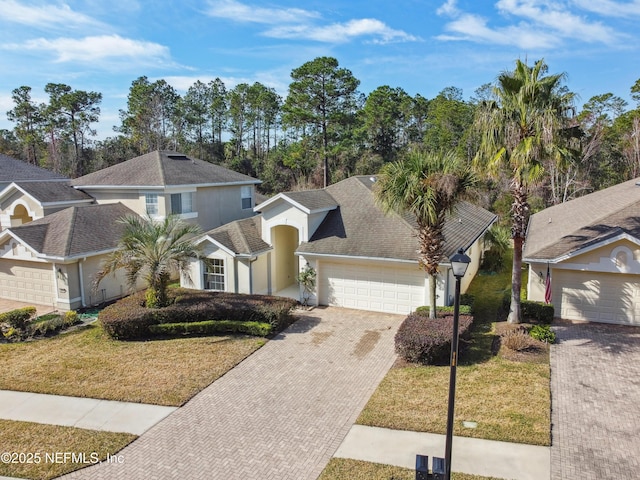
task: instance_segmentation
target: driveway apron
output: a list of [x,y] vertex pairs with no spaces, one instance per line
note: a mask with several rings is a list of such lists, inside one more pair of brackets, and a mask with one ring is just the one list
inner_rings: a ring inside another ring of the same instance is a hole
[[394,361],[393,338],[403,316],[334,308],[318,308],[301,314],[301,318],[289,328],[119,453],[122,463],[103,463],[70,474],[65,478],[110,479],[254,479],[293,480],[316,479],[341,443],[367,401]]
[[627,326],[598,324],[574,324],[562,322],[554,326],[558,343],[551,348],[552,431],[551,466],[552,480],[640,479],[640,328]]

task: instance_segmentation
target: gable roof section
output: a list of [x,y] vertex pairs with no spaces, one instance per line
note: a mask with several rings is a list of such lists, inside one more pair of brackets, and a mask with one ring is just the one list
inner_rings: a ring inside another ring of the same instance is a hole
[[622,183],[546,209],[531,216],[524,248],[523,256],[526,261],[557,261],[621,235],[628,235],[640,240],[640,186],[637,179]]
[[254,208],[254,211],[262,211],[267,207],[279,201],[284,201],[294,206],[307,214],[335,209],[339,205],[327,190],[309,190],[307,191],[283,192],[272,197]]
[[209,238],[223,247],[227,250],[235,255],[252,255],[266,251],[272,248],[261,238],[261,216],[255,216],[246,219],[238,220],[232,222],[216,228],[205,233],[203,238]]
[[6,184],[19,181],[23,182],[40,181],[69,181],[68,177],[64,176],[25,162],[0,153],[0,184]]
[[[19,181],[12,184],[17,189],[30,196],[35,200],[44,205],[49,204],[75,202],[92,202],[93,198],[87,194],[70,186],[68,182],[52,181],[41,181],[27,182]],[[10,185],[0,192],[0,197],[11,189]]]
[[41,256],[59,258],[69,258],[87,256],[101,252],[113,250],[117,245],[124,228],[117,220],[128,215],[137,215],[133,211],[121,204],[90,205],[70,207],[29,223],[6,230]]
[[154,151],[73,180],[71,184],[78,188],[121,187],[158,187],[191,185],[208,186],[228,184],[257,184],[261,182],[254,178],[199,159],[175,152],[167,151]]
[[[418,244],[415,221],[409,216],[402,217],[396,214],[385,215],[376,204],[372,190],[375,181],[374,177],[356,176],[327,187],[326,191],[338,202],[339,208],[329,212],[309,241],[300,245],[296,252],[303,254],[309,254],[362,257],[410,261],[416,262]],[[466,202],[461,202],[454,214],[448,217],[444,229],[445,237],[444,254],[450,256],[461,247],[467,249],[495,221],[496,215]]]

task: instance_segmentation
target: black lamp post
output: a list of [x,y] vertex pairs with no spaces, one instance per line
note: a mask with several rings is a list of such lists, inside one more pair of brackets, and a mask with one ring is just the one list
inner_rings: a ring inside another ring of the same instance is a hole
[[451,346],[450,378],[449,389],[448,409],[445,453],[445,480],[450,480],[451,476],[451,457],[454,421],[454,410],[456,379],[456,369],[458,361],[458,340],[459,334],[458,330],[459,320],[460,292],[461,279],[465,274],[471,259],[465,254],[462,248],[450,258],[451,267],[456,280],[455,288],[454,309],[453,334]]

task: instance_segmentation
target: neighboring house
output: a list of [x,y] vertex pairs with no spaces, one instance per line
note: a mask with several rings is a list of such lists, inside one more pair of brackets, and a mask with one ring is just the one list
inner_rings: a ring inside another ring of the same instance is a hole
[[640,325],[640,182],[636,179],[548,208],[532,216],[529,225],[522,260],[529,264],[528,295],[529,300],[543,301],[545,297],[545,285],[548,266],[551,276],[551,294],[556,316],[571,320],[577,320]]
[[0,296],[35,304],[51,305],[53,309],[70,310],[93,305],[128,294],[123,276],[108,276],[101,283],[98,291],[93,291],[93,278],[99,270],[104,255],[114,251],[124,227],[117,220],[122,217],[136,213],[119,203],[107,205],[87,205],[71,207],[51,214],[23,225],[13,227],[0,233]]
[[37,182],[44,181],[69,182],[68,177],[61,175],[0,153],[0,191],[13,182]]
[[207,162],[174,152],[161,151],[147,154],[71,181],[15,159],[0,155],[0,180],[6,181],[0,193],[0,297],[37,304],[51,305],[53,309],[67,310],[90,306],[128,294],[124,271],[105,278],[95,293],[92,288],[93,279],[106,255],[115,250],[123,227],[116,221],[124,215],[148,215],[160,219],[171,213],[179,214],[189,222],[197,223],[205,230],[218,227],[233,220],[252,217],[258,180]]
[[55,212],[76,205],[91,204],[94,200],[91,196],[68,185],[68,180],[64,182],[56,181],[38,181],[26,182],[22,181],[12,182],[0,192],[0,231],[36,220]]
[[[207,261],[192,261],[189,277],[181,280],[183,285],[197,288],[245,293],[267,293],[301,298],[296,275],[308,264],[317,271],[317,286],[310,303],[397,313],[407,313],[428,302],[429,278],[418,266],[416,228],[414,219],[393,214],[386,216],[375,203],[372,189],[376,177],[355,176],[321,190],[281,193],[255,207],[260,216],[234,222],[206,232],[201,240]],[[446,242],[444,248],[447,258],[462,247],[473,260],[461,286],[464,291],[477,271],[480,260],[483,235],[496,218],[492,213],[462,201],[454,213],[448,217],[444,231]],[[452,304],[455,284],[448,262],[442,262],[437,289],[439,306]]]
[[162,218],[171,213],[178,214],[187,221],[199,224],[205,231],[238,219],[253,216],[255,193],[255,186],[261,182],[256,179],[211,163],[178,153],[166,151],[155,151],[87,175],[72,180],[71,185],[91,195],[98,204],[122,203],[140,215],[149,215],[155,218]]

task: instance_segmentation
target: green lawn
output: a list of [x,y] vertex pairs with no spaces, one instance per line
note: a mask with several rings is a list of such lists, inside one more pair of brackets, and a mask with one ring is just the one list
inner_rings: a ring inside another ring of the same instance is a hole
[[[474,313],[474,327],[471,346],[462,356],[457,372],[454,434],[464,436],[503,441],[541,445],[550,445],[550,394],[549,389],[550,373],[548,360],[542,363],[530,362],[515,362],[491,354],[491,347],[494,336],[494,327],[503,293],[510,286],[510,269],[498,275],[478,275],[468,291],[475,296]],[[449,372],[449,366],[410,366],[391,369],[370,400],[358,419],[359,424],[405,430],[430,432],[444,434],[446,430]],[[477,429],[465,428],[462,424],[463,420],[477,422]],[[526,285],[526,275],[522,281]]]

